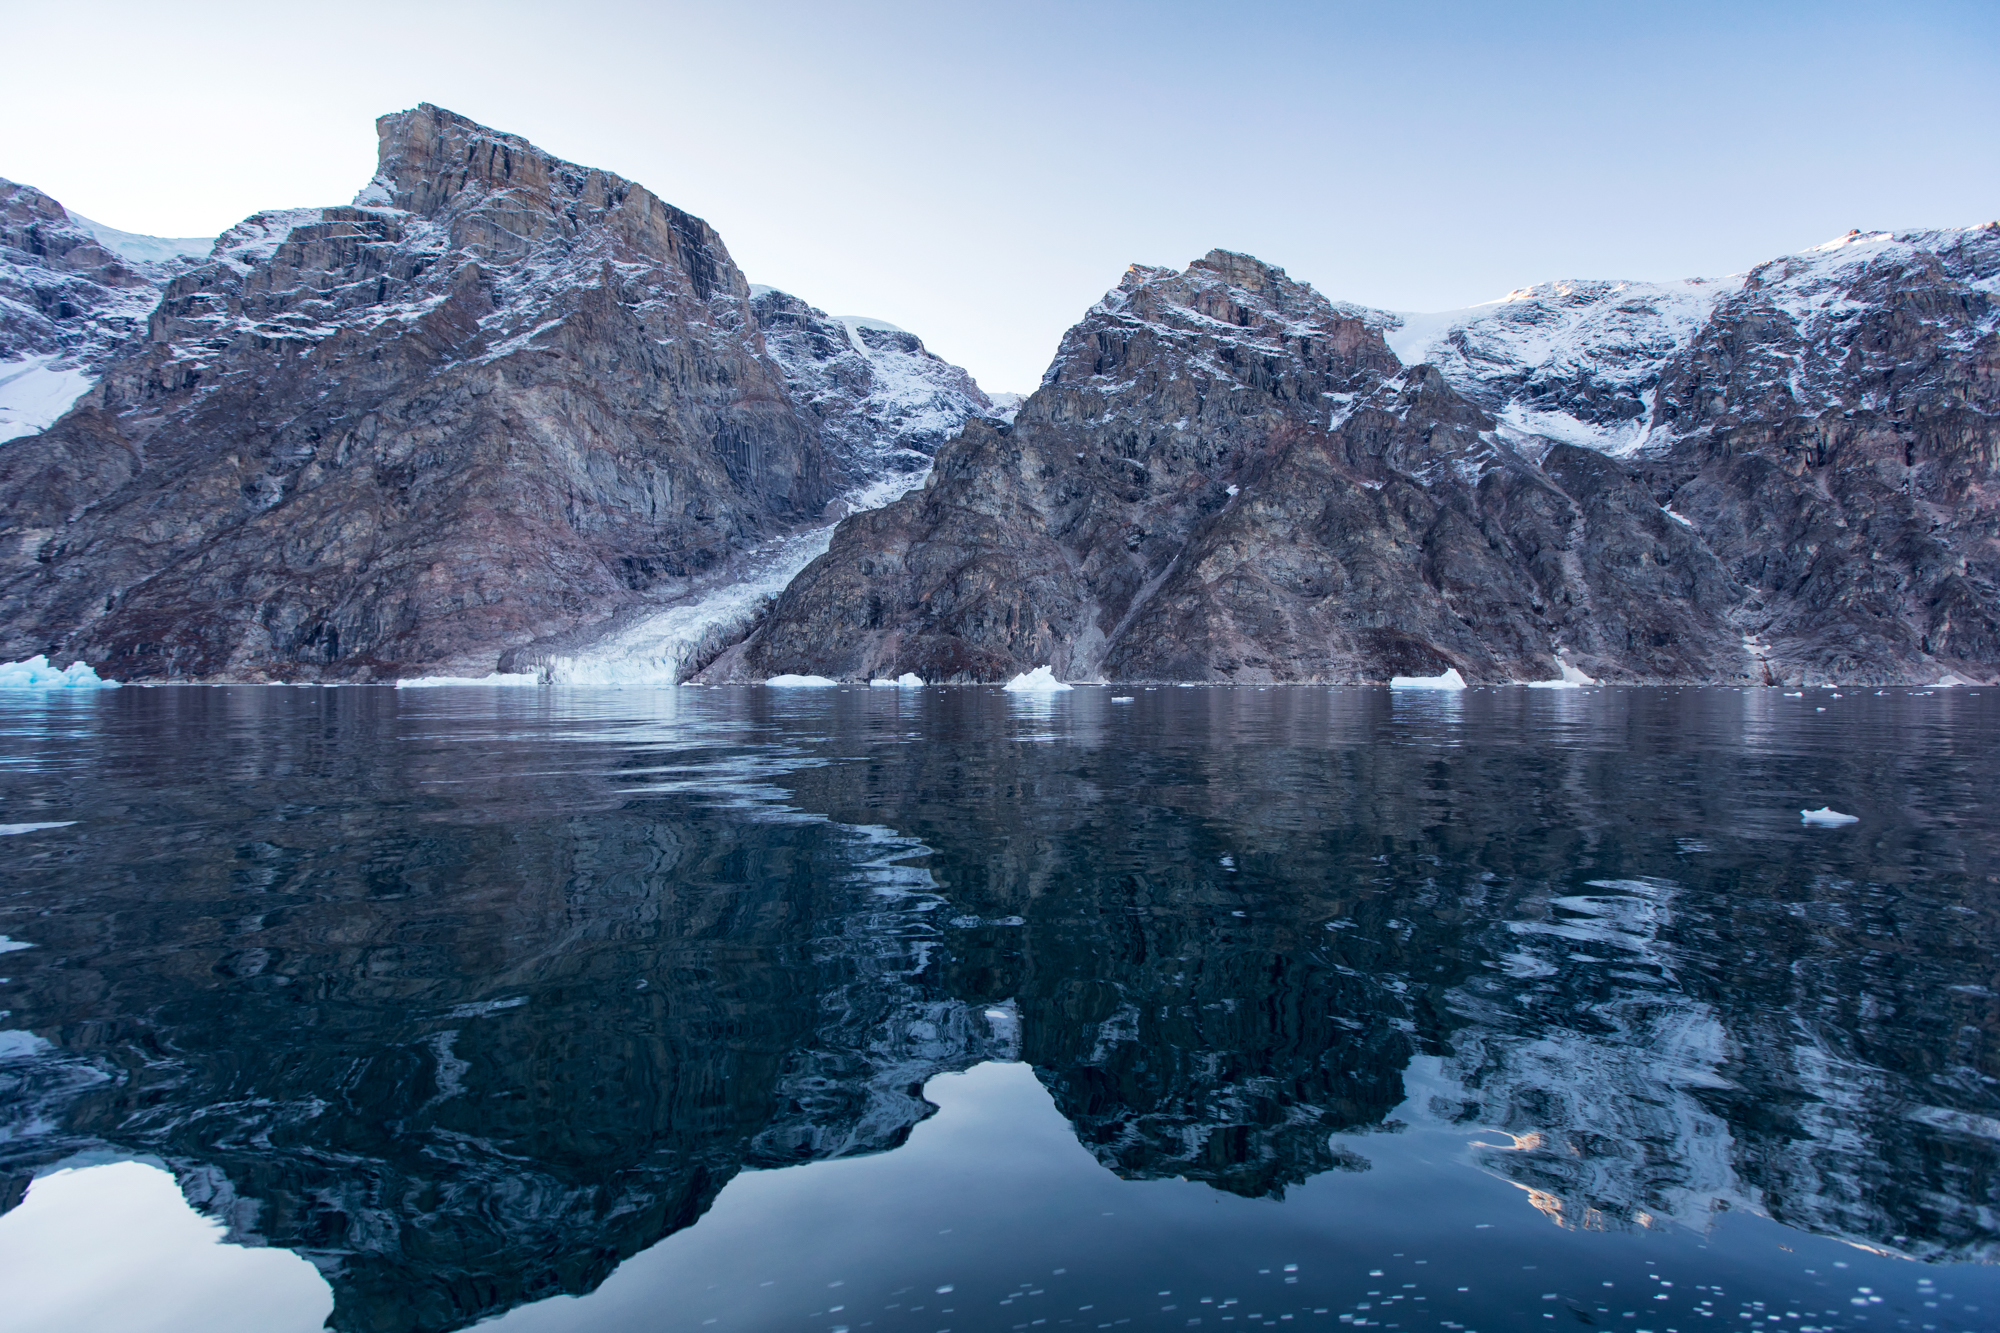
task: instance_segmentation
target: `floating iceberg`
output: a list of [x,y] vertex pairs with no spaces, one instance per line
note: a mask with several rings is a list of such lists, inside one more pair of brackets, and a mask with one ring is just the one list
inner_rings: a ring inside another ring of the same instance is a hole
[[1005,691],[1025,693],[1051,693],[1072,690],[1072,685],[1057,680],[1053,675],[1051,666],[1045,665],[1016,676],[1004,686]]
[[[70,826],[78,821],[58,821],[54,822],[41,822],[0,824],[0,836],[13,836],[48,829]],[[4,946],[0,946],[0,952],[4,952]],[[4,941],[5,937],[0,937],[0,941]]]
[[924,680],[914,673],[907,672],[895,679],[881,678],[870,679],[870,687],[895,688],[922,688],[925,684]]
[[1395,676],[1390,683],[1391,689],[1465,690],[1467,684],[1455,668],[1448,668],[1443,674],[1433,677]]
[[39,654],[28,659],[0,664],[0,688],[53,689],[76,688],[110,688],[118,686],[119,682],[102,680],[88,664],[79,661],[60,671],[53,667],[46,656]]
[[1859,817],[1835,811],[1824,806],[1817,810],[1801,810],[1802,823],[1820,827],[1836,827],[1859,822]]
[[395,681],[397,689],[475,686],[486,687],[523,687],[540,685],[540,676],[535,673],[495,673],[482,677],[426,676]]
[[834,687],[838,685],[837,681],[823,676],[811,675],[785,674],[767,679],[764,683],[767,687],[782,688],[819,688]]

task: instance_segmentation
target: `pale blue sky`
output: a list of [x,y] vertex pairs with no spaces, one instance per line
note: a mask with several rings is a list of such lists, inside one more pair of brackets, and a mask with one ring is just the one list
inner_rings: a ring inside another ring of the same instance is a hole
[[641,183],[716,225],[750,278],[786,288],[835,313],[873,314],[913,329],[992,389],[1032,389],[1063,330],[1134,261],[1179,266],[1216,245],[1254,253],[1337,297],[1404,310],[1462,307],[1547,278],[1719,276],[1855,228],[1962,225],[2000,216],[2000,4],[1947,2],[1414,4],[1192,3],[575,3],[552,5],[347,1],[335,6],[151,3],[19,7],[5,23],[10,56],[0,175],[34,184],[101,223],[158,234],[210,234],[259,207],[345,202],[372,172],[374,115],[427,99]]

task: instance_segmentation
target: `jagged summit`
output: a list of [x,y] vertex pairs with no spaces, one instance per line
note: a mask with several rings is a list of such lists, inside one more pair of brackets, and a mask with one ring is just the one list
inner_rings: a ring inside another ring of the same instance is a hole
[[747,283],[710,227],[621,177],[558,160],[523,141],[428,104],[379,121],[380,168],[355,205],[257,213],[219,237],[207,261],[166,278],[144,330],[120,342],[88,393],[59,424],[0,453],[0,657],[46,652],[88,659],[125,678],[372,679],[439,673],[478,675],[581,640],[725,574],[742,553],[824,521],[830,502],[877,479],[870,464],[831,445],[841,407],[809,411],[761,336]]

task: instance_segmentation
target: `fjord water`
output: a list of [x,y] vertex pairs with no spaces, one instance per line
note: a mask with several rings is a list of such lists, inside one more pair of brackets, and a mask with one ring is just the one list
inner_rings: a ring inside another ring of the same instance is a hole
[[[380,690],[239,687],[10,694],[0,701],[0,826],[45,825],[0,837],[0,1162],[1,1328],[312,1328],[383,1330],[801,1329],[829,1333],[1197,1327],[1982,1329],[2000,1327],[2000,963],[2000,698],[1992,691],[1138,689],[1024,697],[989,689]],[[188,1202],[230,1229],[187,1242],[264,1268],[152,1263],[138,1192],[171,1176]],[[1829,805],[1859,822],[1813,827],[1799,813]]]

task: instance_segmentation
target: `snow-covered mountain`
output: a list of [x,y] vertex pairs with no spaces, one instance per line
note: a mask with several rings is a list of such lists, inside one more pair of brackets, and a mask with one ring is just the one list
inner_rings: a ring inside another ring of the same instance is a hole
[[183,244],[108,234],[108,242],[165,259],[127,262],[42,196],[14,191],[16,266],[45,316],[14,342],[78,404],[48,431],[0,450],[0,659],[42,652],[90,659],[121,678],[372,679],[524,669],[628,630],[649,615],[709,601],[717,587],[790,576],[764,557],[920,474],[929,450],[987,404],[970,377],[925,352],[915,337],[861,320],[840,326],[840,346],[814,347],[826,317],[790,297],[765,296],[776,333],[767,341],[750,287],[711,228],[627,180],[553,158],[523,140],[426,105],[382,118],[380,168],[351,205],[257,213],[220,236],[203,263],[186,261]]
[[0,180],[0,442],[39,432],[59,418],[91,386],[117,347],[141,332],[167,278],[207,253],[213,238],[166,239],[125,233],[67,212],[58,202],[33,187]]

